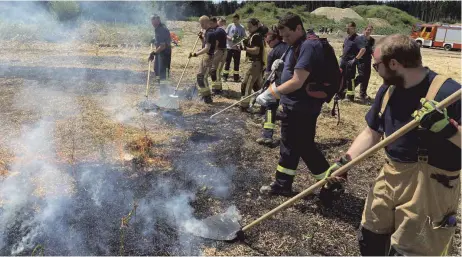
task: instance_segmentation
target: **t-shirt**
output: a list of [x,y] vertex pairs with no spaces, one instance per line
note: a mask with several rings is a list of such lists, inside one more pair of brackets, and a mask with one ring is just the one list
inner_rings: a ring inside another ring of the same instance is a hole
[[362,35],[363,36],[360,36],[365,43],[365,52],[361,59],[358,61],[363,62],[370,63],[372,59],[373,50],[375,43],[375,39],[372,37],[371,36],[368,40],[366,36]]
[[215,37],[218,43],[218,48],[221,49],[226,49],[227,35],[225,30],[221,27],[217,27],[215,30]]
[[[280,42],[272,49],[268,55],[267,61],[266,72],[270,73],[271,71],[271,67],[274,61],[281,58],[286,50],[287,50],[289,46],[284,42]],[[280,69],[276,71],[275,78],[276,85],[280,85],[281,83],[281,76],[284,66],[285,65],[280,65]],[[283,60],[287,59],[285,57]]]
[[168,29],[164,24],[161,24],[154,29],[155,35],[155,46],[158,47],[162,44],[166,44],[166,48],[171,48],[171,40],[170,33]]
[[[407,89],[396,87],[388,102],[387,106],[380,119],[378,114],[380,111],[383,97],[388,87],[387,85],[382,85],[376,95],[375,101],[366,116],[367,123],[370,128],[380,133],[384,132],[387,137],[405,125],[413,119],[411,115],[414,111],[420,108],[420,99],[425,97],[432,81],[437,74],[430,70],[428,74],[422,82],[415,86]],[[461,150],[449,141],[425,129],[420,129],[416,128],[396,140],[385,148],[386,154],[394,161],[406,163],[417,162],[418,157],[419,137],[422,138],[421,147],[428,150],[428,163],[435,167],[449,171],[457,171],[461,169]],[[462,87],[460,84],[450,79],[443,84],[435,98],[435,101],[441,101]],[[461,102],[460,100],[447,108],[449,117],[461,124]]]
[[[234,43],[233,40],[232,40],[227,39],[227,48],[230,49],[238,49],[237,46],[234,46],[238,41],[246,36],[244,27],[241,25],[240,24],[236,26],[233,22],[232,24],[229,24],[226,30],[228,36],[232,38],[235,38]],[[233,45],[234,47],[232,48]]]
[[254,55],[247,53],[246,54],[247,58],[248,56],[251,61],[262,61],[263,59],[264,45],[263,38],[259,33],[255,33],[251,35],[249,39],[248,47],[254,48],[255,47],[259,47],[260,50],[259,51],[258,55]]
[[355,34],[346,37],[343,44],[343,52],[342,59],[346,60],[350,60],[356,57],[360,50],[360,49],[364,48],[366,43],[363,38],[362,38],[355,33]]
[[205,48],[205,46],[208,42],[210,45],[210,47],[207,53],[209,55],[213,55],[215,51],[216,44],[215,33],[213,28],[208,28],[210,29],[207,29],[204,35],[204,40],[202,46],[202,48]]
[[[291,93],[285,95],[281,95],[281,104],[292,110],[300,110],[307,111],[311,113],[320,113],[322,105],[325,101],[322,99],[314,98],[309,96],[306,91],[306,86],[309,82],[314,80],[322,71],[324,60],[323,46],[319,40],[306,40],[306,35],[303,35],[290,49],[285,59],[283,72],[281,78],[281,84],[291,79],[293,76],[295,69],[303,69],[309,71],[310,75],[301,88]],[[294,53],[296,50],[299,54],[297,59]]]

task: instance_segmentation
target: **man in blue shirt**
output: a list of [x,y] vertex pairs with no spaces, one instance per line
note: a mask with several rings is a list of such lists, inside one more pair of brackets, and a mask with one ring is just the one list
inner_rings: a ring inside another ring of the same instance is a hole
[[365,52],[361,59],[358,62],[357,67],[358,71],[358,75],[354,81],[354,88],[360,83],[360,98],[362,102],[366,102],[371,99],[367,95],[367,90],[370,77],[371,73],[371,62],[372,58],[373,48],[375,44],[375,39],[371,35],[373,29],[373,25],[368,25],[364,31],[364,35],[360,36],[365,43]]
[[196,57],[202,55],[204,55],[201,60],[198,73],[196,77],[199,93],[204,103],[209,104],[213,103],[211,95],[210,88],[208,84],[208,77],[212,63],[213,57],[215,51],[216,45],[215,32],[214,34],[213,24],[208,16],[201,16],[199,20],[201,27],[205,31],[202,35],[202,31],[199,36],[202,40],[202,49],[197,52],[189,54],[189,58]]
[[172,55],[171,46],[171,40],[170,33],[167,27],[160,21],[160,17],[157,15],[153,15],[151,18],[151,22],[155,32],[155,44],[156,50],[152,51],[149,57],[149,61],[153,61],[155,56],[154,68],[155,74],[158,81],[166,79],[170,70],[171,60],[171,53]]
[[[228,51],[225,66],[223,73],[223,78],[226,82],[230,73],[233,74],[234,82],[239,82],[240,78],[239,73],[241,53],[238,42],[246,36],[245,32],[245,28],[240,24],[240,17],[237,13],[233,17],[233,23],[229,24],[226,30],[227,34],[227,47]],[[230,72],[230,66],[233,59],[234,61],[234,69]]]
[[327,75],[324,66],[324,53],[322,43],[318,40],[306,40],[306,35],[301,18],[297,15],[288,12],[279,22],[278,28],[283,40],[291,47],[285,60],[281,80],[281,85],[277,87],[274,83],[267,90],[257,97],[257,103],[266,106],[280,98],[283,109],[281,124],[281,134],[280,157],[274,182],[267,186],[263,186],[259,191],[264,194],[291,196],[293,194],[292,187],[300,156],[316,179],[323,179],[328,168],[329,164],[314,142],[317,119],[325,100],[309,96],[306,90],[308,83],[314,82]]
[[[457,226],[456,216],[460,202],[461,138],[460,134],[461,112],[461,100],[444,109],[436,110],[435,105],[453,93],[461,89],[461,85],[453,80],[438,75],[423,65],[419,45],[407,35],[396,34],[384,38],[377,43],[373,56],[374,62],[373,67],[383,79],[384,83],[377,92],[374,103],[366,116],[367,127],[357,137],[343,158],[329,169],[329,174],[374,146],[383,138],[388,136],[400,129],[414,119],[420,122],[419,127],[401,136],[385,148],[386,157],[384,165],[371,188],[366,200],[361,223],[359,241],[360,251],[363,256],[403,255],[408,256],[422,255],[439,256],[447,255],[447,251]],[[328,180],[339,181],[338,176]]]
[[[212,87],[212,91],[214,95],[222,95],[222,87],[221,74],[224,64],[226,60],[227,52],[227,45],[226,47],[227,39],[227,33],[223,28],[223,24],[227,24],[223,17],[218,20],[216,17],[212,17],[211,22],[213,23],[216,42],[216,46],[214,56],[212,63],[211,71]],[[217,23],[220,22],[221,26]]]
[[342,69],[343,83],[342,89],[338,96],[342,99],[345,98],[345,89],[346,91],[347,100],[354,101],[354,94],[355,94],[353,81],[355,77],[356,71],[356,67],[357,63],[362,57],[365,52],[365,43],[363,38],[359,37],[356,32],[356,24],[353,22],[349,22],[347,25],[347,36],[344,41],[343,46],[343,53],[341,57],[340,68]]

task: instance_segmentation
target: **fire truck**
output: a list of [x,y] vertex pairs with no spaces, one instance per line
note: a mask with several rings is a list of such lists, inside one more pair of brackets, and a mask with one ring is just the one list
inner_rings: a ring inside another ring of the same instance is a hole
[[460,26],[442,24],[444,25],[430,24],[415,24],[412,30],[411,37],[416,40],[419,45],[425,47],[434,47],[443,48],[448,51],[454,49],[461,50],[461,35],[462,27]]

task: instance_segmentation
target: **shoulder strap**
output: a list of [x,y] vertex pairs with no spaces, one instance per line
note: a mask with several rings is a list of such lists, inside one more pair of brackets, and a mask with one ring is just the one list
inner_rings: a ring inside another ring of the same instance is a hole
[[436,75],[431,84],[428,90],[425,98],[428,100],[434,100],[439,90],[446,80],[450,78],[442,75]]
[[380,112],[378,113],[380,119],[384,113],[387,106],[388,102],[391,97],[392,94],[395,89],[395,87],[394,85],[390,85],[384,95],[382,99]]

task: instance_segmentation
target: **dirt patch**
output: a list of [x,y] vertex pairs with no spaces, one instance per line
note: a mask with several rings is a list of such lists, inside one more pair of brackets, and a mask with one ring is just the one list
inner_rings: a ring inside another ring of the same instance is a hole
[[325,16],[330,19],[332,19],[336,21],[340,21],[345,18],[361,20],[363,20],[363,18],[352,9],[350,8],[345,8],[345,9],[333,7],[319,7],[311,13],[317,15],[321,16]]

